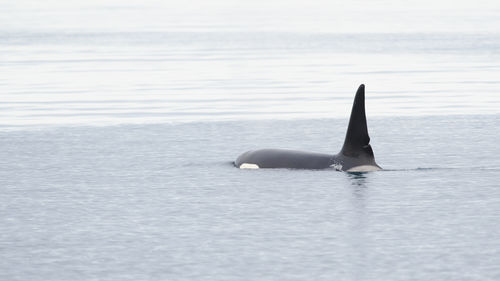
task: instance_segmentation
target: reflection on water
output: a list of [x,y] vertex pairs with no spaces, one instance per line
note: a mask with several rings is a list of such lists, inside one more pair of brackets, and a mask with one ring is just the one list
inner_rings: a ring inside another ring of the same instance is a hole
[[366,211],[368,184],[369,178],[368,180],[369,173],[363,172],[349,172],[345,173],[350,184],[346,187],[350,189],[351,196],[349,201],[350,201],[352,216],[350,220],[350,227],[351,239],[350,239],[352,255],[356,261],[352,263],[353,280],[363,280],[366,273],[367,253],[369,245],[369,239],[366,232],[367,224],[367,216]]
[[346,174],[348,177],[351,183],[351,185],[358,187],[366,188],[367,178],[369,172],[346,172]]
[[351,189],[352,197],[352,202],[355,212],[363,212],[365,202],[365,198],[368,187],[369,179],[369,173],[365,172],[346,172],[347,177],[350,184],[349,188]]
[[329,118],[347,118],[352,104],[352,99],[357,86],[364,82],[367,86],[367,111],[369,119],[378,116],[470,114],[497,114],[500,100],[496,87],[500,71],[498,55],[500,36],[491,35],[487,46],[470,45],[469,42],[481,42],[482,38],[463,34],[451,35],[451,40],[437,41],[420,34],[380,34],[373,36],[354,34],[330,34],[274,33],[258,32],[246,37],[236,33],[190,33],[178,32],[176,36],[166,33],[119,33],[114,36],[97,32],[79,38],[77,33],[64,36],[56,36],[48,42],[38,40],[30,33],[15,33],[15,37],[26,39],[9,43],[13,33],[2,34],[0,29],[0,51],[6,57],[0,64],[0,89],[1,111],[0,126],[15,126],[88,125],[218,120]]

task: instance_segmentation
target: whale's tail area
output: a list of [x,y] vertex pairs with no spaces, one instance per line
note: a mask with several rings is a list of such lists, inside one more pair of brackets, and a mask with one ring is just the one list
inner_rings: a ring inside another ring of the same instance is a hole
[[369,143],[370,142],[370,138],[368,134],[367,124],[365,110],[365,87],[362,83],[357,90],[352,109],[344,144],[341,151],[342,154],[348,157],[353,157],[369,159],[374,159],[373,151]]

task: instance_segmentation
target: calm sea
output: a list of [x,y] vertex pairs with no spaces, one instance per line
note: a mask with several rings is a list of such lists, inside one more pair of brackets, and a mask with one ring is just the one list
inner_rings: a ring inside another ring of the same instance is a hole
[[[333,1],[258,1],[235,3],[228,1],[148,1],[125,4],[120,1],[2,1],[0,26],[0,280],[500,280],[500,145],[500,7],[493,1],[464,2],[424,1],[397,4],[387,1],[341,3]],[[240,153],[251,149],[271,147],[337,153],[342,144],[354,93],[360,83],[366,84],[366,105],[371,142],[378,163],[385,171],[353,174],[332,171],[264,170],[238,170],[230,164]]]

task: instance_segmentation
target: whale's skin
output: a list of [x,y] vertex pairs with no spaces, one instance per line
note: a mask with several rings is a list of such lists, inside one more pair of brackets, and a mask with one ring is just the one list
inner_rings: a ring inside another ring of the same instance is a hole
[[374,160],[368,159],[362,159],[355,157],[348,157],[340,153],[335,155],[321,153],[282,149],[259,149],[261,150],[248,151],[239,156],[235,162],[236,167],[240,167],[244,164],[255,164],[254,168],[277,168],[300,169],[308,169],[312,170],[321,169],[333,169],[343,171],[357,171],[359,172],[381,170],[381,167],[376,164]]
[[338,154],[330,154],[283,149],[263,149],[247,151],[239,156],[234,163],[235,166],[243,169],[248,168],[252,169],[265,168],[312,169],[333,169],[341,171],[354,172],[362,172],[379,170],[383,169],[375,162],[373,151],[371,147],[367,127],[365,109],[365,87],[362,83],[358,89],[354,100],[348,127],[343,147]]
[[260,168],[281,168],[304,169],[322,169],[329,168],[332,162],[333,155],[326,154],[283,149],[259,149],[261,150],[248,151],[239,156],[234,164],[238,167],[245,163],[250,164],[256,164]]

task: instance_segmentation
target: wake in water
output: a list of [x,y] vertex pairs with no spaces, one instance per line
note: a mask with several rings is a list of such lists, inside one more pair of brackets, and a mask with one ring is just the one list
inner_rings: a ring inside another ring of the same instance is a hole
[[382,172],[405,171],[435,171],[444,170],[442,171],[449,170],[475,170],[496,171],[500,171],[500,167],[419,167],[415,168],[395,169],[386,169],[379,171]]

